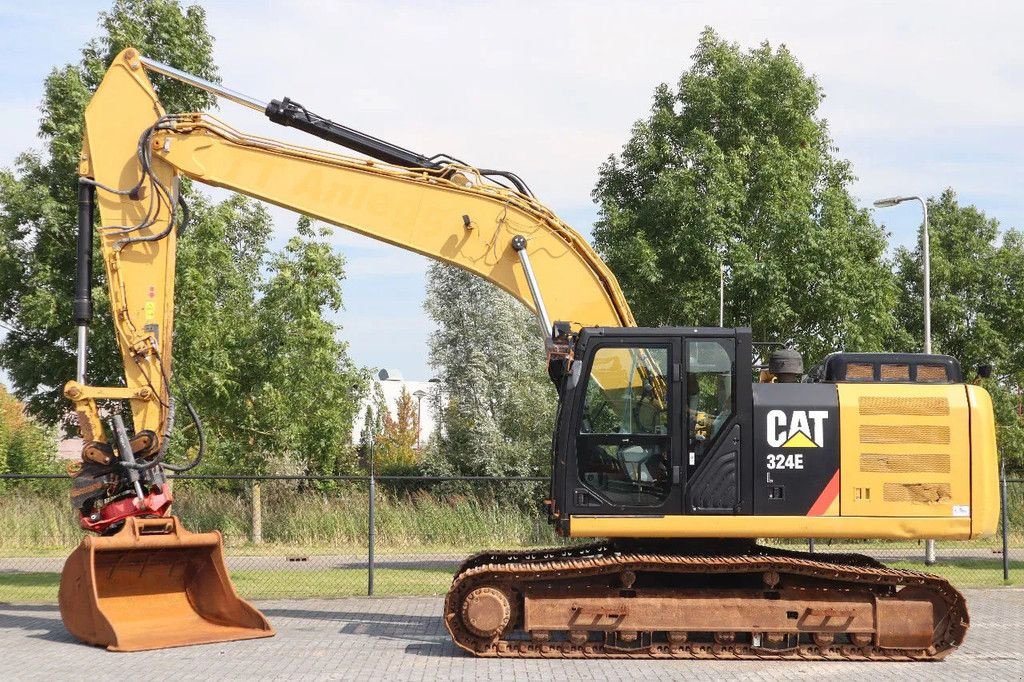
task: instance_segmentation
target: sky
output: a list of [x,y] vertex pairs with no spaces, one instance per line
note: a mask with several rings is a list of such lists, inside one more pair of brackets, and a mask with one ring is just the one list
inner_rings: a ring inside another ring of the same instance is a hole
[[[587,237],[598,212],[590,197],[601,162],[627,142],[632,124],[648,113],[654,88],[661,83],[675,84],[690,63],[698,35],[706,25],[746,47],[785,43],[827,94],[819,113],[827,119],[838,154],[851,161],[857,180],[851,189],[859,206],[892,194],[936,196],[947,186],[1008,228],[1024,226],[1024,51],[1018,47],[1024,9],[1014,2],[515,2],[235,2],[206,0],[209,29],[216,39],[214,55],[225,85],[264,101],[289,96],[322,115],[427,155],[444,152],[482,167],[511,169],[527,180],[538,197]],[[428,379],[427,341],[432,325],[422,310],[426,259],[339,230],[331,240],[346,256],[345,309],[337,318],[354,360],[364,366],[398,368],[407,379]],[[110,2],[0,0],[0,167],[10,167],[17,153],[41,143],[35,136],[43,80],[52,67],[77,60],[83,43],[98,33],[97,16]],[[217,115],[243,130],[307,144],[310,139],[270,123],[255,113],[226,102]],[[920,206],[911,202],[875,215],[892,232],[892,247],[913,243],[920,221]],[[295,215],[274,207],[275,242],[280,245],[294,232]]]

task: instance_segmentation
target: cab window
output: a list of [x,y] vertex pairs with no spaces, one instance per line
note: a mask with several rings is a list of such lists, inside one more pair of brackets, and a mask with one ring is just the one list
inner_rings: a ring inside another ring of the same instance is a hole
[[643,347],[601,347],[595,353],[589,376],[577,440],[578,481],[612,504],[627,506],[655,506],[667,500],[671,485],[668,363],[669,351],[667,347],[647,346]]
[[730,339],[691,340],[687,340],[686,395],[686,417],[691,456],[691,465],[696,464],[693,460],[720,432],[735,410],[734,385],[735,381],[734,370],[734,341]]

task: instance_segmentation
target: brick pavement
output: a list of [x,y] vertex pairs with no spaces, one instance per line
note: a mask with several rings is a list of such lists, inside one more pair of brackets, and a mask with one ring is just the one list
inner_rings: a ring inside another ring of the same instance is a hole
[[1024,679],[1024,589],[966,590],[973,622],[963,648],[942,663],[907,664],[720,661],[507,660],[475,659],[454,649],[440,620],[440,598],[365,598],[263,601],[258,604],[278,629],[276,638],[130,654],[116,654],[78,644],[63,629],[56,606],[0,604],[0,679],[116,679],[157,677],[169,680],[228,679],[245,680],[283,678],[361,680],[576,680],[699,680],[834,679],[896,682],[904,680]]

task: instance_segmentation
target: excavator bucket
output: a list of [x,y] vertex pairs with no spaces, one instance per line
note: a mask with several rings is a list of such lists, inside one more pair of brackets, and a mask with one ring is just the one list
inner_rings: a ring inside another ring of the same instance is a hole
[[59,591],[59,604],[63,622],[70,633],[83,642],[104,647],[112,651],[134,651],[274,636],[275,632],[262,614],[238,596],[230,580],[223,557],[222,538],[220,532],[192,533],[184,529],[176,517],[144,518],[129,517],[120,531],[113,535],[86,537],[64,564]]

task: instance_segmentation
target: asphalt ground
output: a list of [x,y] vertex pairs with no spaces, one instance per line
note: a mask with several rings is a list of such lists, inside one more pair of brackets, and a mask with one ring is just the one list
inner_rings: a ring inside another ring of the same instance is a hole
[[64,629],[56,606],[0,604],[0,680],[59,679],[120,680],[143,677],[170,680],[238,679],[451,680],[773,680],[778,679],[899,681],[904,680],[1024,680],[1024,589],[1001,588],[965,590],[972,621],[965,644],[944,661],[933,663],[892,663],[717,661],[509,659],[477,659],[463,653],[451,643],[441,621],[442,600],[438,598],[354,598],[331,600],[281,600],[256,602],[278,630],[274,638],[137,653],[112,653],[77,643]]

